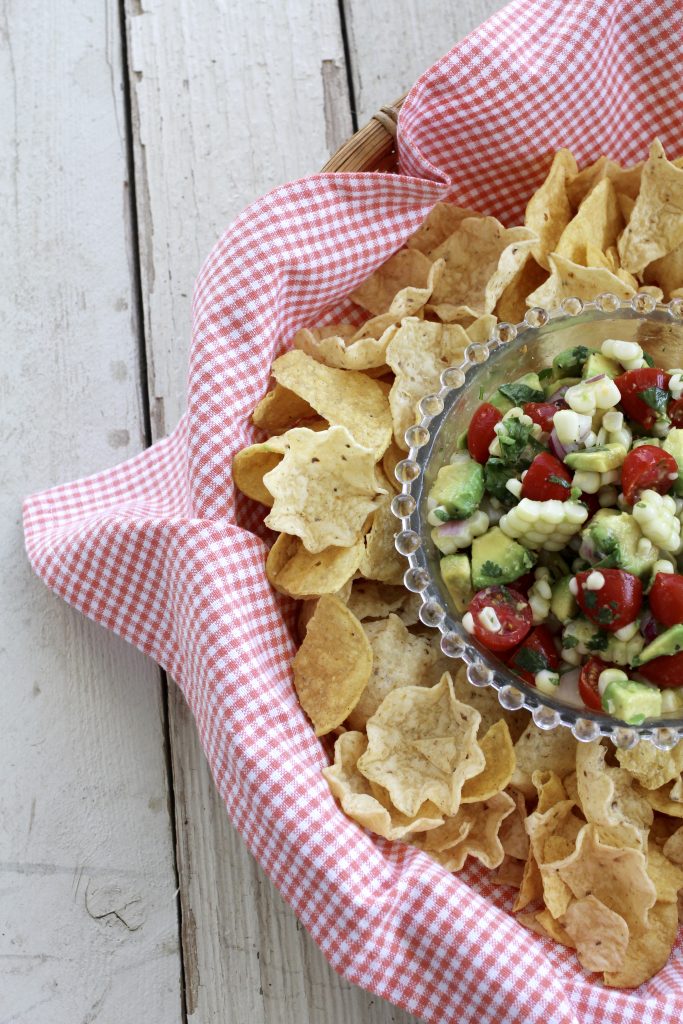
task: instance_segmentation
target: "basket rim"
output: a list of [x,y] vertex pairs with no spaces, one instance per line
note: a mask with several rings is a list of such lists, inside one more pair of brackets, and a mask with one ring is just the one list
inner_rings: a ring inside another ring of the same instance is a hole
[[383,106],[368,122],[345,142],[330,158],[322,168],[322,172],[395,171],[397,166],[397,154],[395,142],[396,126],[398,114],[407,94],[405,93],[390,105]]

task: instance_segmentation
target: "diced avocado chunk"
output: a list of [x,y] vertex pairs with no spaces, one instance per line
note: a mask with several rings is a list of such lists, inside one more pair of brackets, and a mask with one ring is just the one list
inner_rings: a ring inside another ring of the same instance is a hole
[[497,391],[489,398],[488,402],[498,409],[504,414],[514,407],[514,403],[509,399],[498,391]]
[[582,372],[583,367],[590,355],[596,353],[598,350],[585,346],[574,346],[574,347],[566,349],[559,353],[553,360],[553,369],[557,379],[570,376],[580,376]]
[[578,612],[578,605],[575,597],[571,592],[569,588],[569,584],[573,576],[567,575],[557,580],[552,586],[551,611],[563,625],[575,618]]
[[662,698],[661,691],[656,687],[628,679],[624,681],[615,680],[607,686],[602,697],[602,706],[605,711],[628,724],[640,724],[647,718],[655,718],[661,716],[662,704]]
[[638,666],[646,663],[658,657],[673,655],[683,650],[683,625],[679,624],[671,627],[662,633],[643,649],[635,660],[634,665]]
[[476,591],[491,585],[511,583],[531,569],[535,563],[535,555],[515,541],[505,535],[499,527],[493,527],[484,534],[474,539],[472,545],[472,585]]
[[[598,566],[608,568],[621,568],[645,579],[651,571],[658,556],[657,548],[650,544],[640,547],[639,542],[644,536],[632,515],[612,509],[602,509],[597,512],[588,525],[582,532],[582,540],[592,546],[599,560]],[[580,554],[584,555],[584,543]]]
[[509,384],[501,385],[495,395],[502,396],[511,403],[511,407],[515,406],[520,407],[529,402],[543,402],[545,394],[537,373],[528,373]]
[[671,428],[663,442],[662,447],[665,451],[672,455],[676,462],[678,467],[678,478],[673,487],[674,493],[679,495],[683,495],[683,429],[677,428]]
[[573,452],[565,456],[564,463],[573,470],[602,473],[618,468],[623,464],[627,454],[626,449],[623,445],[616,443],[610,443],[581,451]]
[[445,557],[441,560],[440,567],[441,576],[456,609],[461,614],[465,613],[474,594],[471,577],[470,560],[466,554],[453,554]]
[[590,354],[583,367],[582,375],[585,380],[594,377],[605,374],[613,379],[620,375],[623,371],[619,363],[615,360],[605,356],[599,352],[595,352]]
[[577,377],[567,377],[544,382],[544,392],[546,399],[550,398],[552,396],[563,387],[569,388],[579,383],[581,378]]
[[456,456],[452,462],[440,468],[435,481],[428,496],[435,501],[437,506],[443,507],[451,519],[467,519],[477,510],[484,493],[484,474],[482,465],[463,453]]

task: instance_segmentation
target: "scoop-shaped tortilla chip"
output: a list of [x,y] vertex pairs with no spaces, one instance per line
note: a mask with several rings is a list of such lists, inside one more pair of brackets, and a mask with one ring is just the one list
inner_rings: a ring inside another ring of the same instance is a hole
[[647,866],[648,874],[655,887],[658,902],[677,903],[678,893],[683,887],[683,869],[671,860],[652,840],[648,845],[648,862]]
[[264,485],[273,496],[273,506],[265,522],[272,529],[300,537],[307,552],[318,553],[331,546],[348,547],[354,545],[361,537],[366,519],[376,506],[379,490],[376,482],[374,453],[357,443],[345,427],[336,426],[322,432],[316,432],[303,428],[294,428],[280,438],[284,457],[281,462],[263,478]]
[[586,970],[595,972],[604,971],[618,971],[624,962],[629,939],[629,928],[624,918],[609,908],[594,896],[590,895],[572,903],[562,918],[562,923],[575,945],[579,961]]
[[555,249],[555,253],[575,263],[586,266],[590,265],[587,251],[593,248],[603,252],[612,246],[616,245],[619,234],[623,227],[623,220],[614,186],[609,178],[605,178],[593,189],[582,203],[577,213],[564,229]]
[[629,828],[634,831],[629,845],[638,845],[651,825],[653,817],[652,809],[646,800],[635,790],[632,777],[622,768],[608,767],[605,762],[606,748],[598,741],[580,744],[577,749],[577,787],[580,804],[587,821],[603,826],[621,826],[623,836],[627,837]]
[[387,345],[386,362],[396,374],[389,396],[395,443],[400,449],[407,450],[405,431],[416,422],[416,405],[423,396],[439,390],[441,373],[450,366],[463,360],[465,349],[471,342],[461,325],[447,325],[407,318]]
[[604,292],[610,292],[623,299],[631,298],[635,293],[635,288],[623,281],[615,274],[604,268],[583,267],[557,254],[551,254],[548,259],[552,274],[548,280],[528,296],[527,303],[528,307],[539,306],[550,309],[557,307],[566,297],[576,297],[584,301],[591,301]]
[[640,274],[649,264],[670,252],[683,242],[683,170],[667,159],[660,141],[655,139],[650,148],[649,156],[643,167],[640,190],[627,226],[619,240],[618,247],[622,267],[633,274]]
[[357,761],[367,749],[367,737],[361,732],[349,731],[339,736],[335,743],[335,760],[332,766],[324,768],[322,772],[333,794],[340,802],[343,811],[360,824],[388,840],[398,840],[412,833],[424,832],[437,827],[443,823],[443,818],[435,806],[428,802],[422,805],[418,814],[411,818],[402,814],[393,807],[385,794],[381,800],[382,792],[373,787],[357,768]]
[[527,797],[536,796],[536,789],[532,781],[532,775],[541,765],[545,771],[553,771],[560,779],[574,770],[576,758],[577,742],[568,729],[541,730],[530,720],[527,727],[515,744],[516,766],[511,783]]
[[351,592],[348,605],[360,621],[384,619],[392,612],[400,613],[411,598],[416,596],[407,591],[404,586],[396,586],[358,578],[353,581]]
[[452,872],[461,870],[468,856],[472,856],[489,869],[500,866],[505,856],[499,836],[502,823],[514,810],[514,802],[506,792],[500,792],[483,801],[462,806],[455,817],[449,818],[440,826],[429,833],[419,845],[448,871]]
[[662,848],[662,852],[669,860],[678,865],[683,865],[683,826],[681,826],[668,837]]
[[385,364],[386,349],[389,341],[398,328],[395,324],[390,324],[377,339],[371,335],[358,339],[347,339],[338,334],[322,334],[319,330],[300,329],[293,339],[293,345],[326,366],[345,370],[360,371],[379,368]]
[[668,783],[657,789],[646,789],[636,783],[635,788],[638,793],[647,801],[654,810],[675,818],[683,818],[683,803],[677,800],[671,798],[672,789],[676,786],[676,783]]
[[391,441],[391,416],[387,399],[381,386],[365,374],[352,371],[345,371],[324,366],[302,351],[293,350],[276,359],[272,367],[272,375],[277,382],[302,398],[322,417],[330,424],[345,427],[359,444],[374,451],[377,460],[381,457]]
[[281,593],[303,600],[337,592],[351,579],[357,570],[364,551],[363,539],[348,547],[329,547],[315,554],[307,551],[300,539],[283,533],[277,539],[266,558],[266,574],[272,586]]
[[503,719],[493,724],[478,742],[485,758],[485,767],[480,774],[466,781],[462,788],[461,801],[465,804],[485,801],[506,788],[509,783],[515,768],[515,753],[507,725]]
[[372,651],[361,625],[341,600],[331,595],[323,595],[318,601],[313,615],[309,621],[303,642],[293,661],[294,684],[301,706],[313,723],[317,737],[325,735],[344,722],[357,703],[370,676],[372,668]]
[[551,166],[543,183],[528,202],[525,214],[525,226],[535,233],[539,240],[532,248],[532,253],[539,266],[548,269],[547,257],[549,253],[555,251],[559,238],[573,215],[567,193],[567,181],[577,173],[577,163],[568,149],[561,149],[554,154]]
[[373,651],[373,669],[366,687],[348,720],[352,729],[364,729],[367,722],[377,711],[387,695],[398,688],[408,686],[433,686],[441,677],[441,661],[428,637],[412,635],[397,615],[391,614],[383,621],[366,623],[363,628]]
[[[408,287],[418,290],[426,290],[430,272],[432,268],[432,262],[416,248],[400,250],[394,254],[349,295],[351,300],[374,315],[378,315],[387,312],[397,294]],[[419,305],[424,304],[425,298]]]
[[451,678],[446,672],[438,684],[430,688],[411,686],[395,689],[386,696],[379,709],[367,722],[368,749],[358,762],[359,769],[368,779],[385,787],[398,810],[412,817],[425,800],[432,800],[445,815],[455,815],[459,809],[462,786],[467,779],[479,773],[485,765],[484,756],[476,742],[479,714],[456,699]]

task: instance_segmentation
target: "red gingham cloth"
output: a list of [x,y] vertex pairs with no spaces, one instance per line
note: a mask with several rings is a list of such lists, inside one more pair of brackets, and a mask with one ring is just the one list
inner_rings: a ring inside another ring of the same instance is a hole
[[435,1024],[575,1024],[579,1022],[678,1024],[683,1017],[683,957],[680,947],[662,973],[634,993],[602,989],[577,967],[574,953],[526,932],[510,914],[510,890],[493,887],[476,867],[452,877],[418,851],[375,838],[341,815],[320,774],[327,755],[298,706],[291,683],[293,605],[270,590],[264,575],[263,510],[233,492],[231,456],[255,437],[248,415],[267,387],[270,364],[300,326],[332,321],[345,305],[344,297],[416,229],[436,200],[448,197],[519,224],[525,199],[543,178],[552,151],[568,145],[582,163],[604,153],[626,162],[642,159],[656,132],[673,155],[683,152],[680,112],[683,59],[683,8],[679,0],[517,0],[454,48],[415,84],[400,114],[399,135],[402,174],[320,174],[280,187],[245,210],[219,242],[200,273],[195,294],[188,412],[172,435],[116,469],[32,496],[25,504],[26,545],[32,565],[48,586],[77,608],[150,654],[177,679],[197,721],[203,747],[229,814],[255,856],[341,974]]

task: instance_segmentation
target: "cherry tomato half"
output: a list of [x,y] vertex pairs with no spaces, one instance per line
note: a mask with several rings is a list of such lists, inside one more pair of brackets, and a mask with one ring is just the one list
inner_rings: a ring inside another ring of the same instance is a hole
[[548,452],[542,452],[536,456],[527,471],[522,483],[522,496],[532,500],[541,501],[552,499],[563,501],[567,500],[570,496],[572,478],[569,472],[557,458]]
[[667,655],[656,658],[636,669],[644,678],[662,688],[671,688],[683,686],[683,651],[671,655]]
[[648,595],[649,602],[652,613],[658,621],[667,627],[683,623],[683,575],[664,573],[657,573],[653,584]]
[[663,495],[670,490],[678,476],[678,467],[676,461],[671,454],[654,445],[645,444],[637,447],[628,452],[622,467],[622,490],[627,501],[634,505],[643,490],[652,489]]
[[587,507],[589,515],[586,524],[601,508],[598,495],[596,494],[590,494],[586,492],[582,492],[579,501]]
[[546,669],[556,671],[560,665],[560,660],[553,637],[549,629],[544,625],[539,625],[533,629],[521,645],[508,661],[509,666],[525,681],[534,685],[536,672]]
[[490,403],[483,403],[476,410],[469,424],[467,435],[467,445],[469,453],[477,462],[483,464],[489,459],[489,447],[495,436],[494,426],[503,419],[503,413]]
[[586,583],[593,570],[582,571],[575,575],[578,587],[577,602],[587,618],[608,632],[614,632],[635,620],[642,606],[642,584],[639,578],[623,570],[617,569],[598,569],[599,573],[604,577],[604,585],[596,590],[586,588]]
[[644,368],[628,371],[617,377],[615,381],[621,396],[621,404],[628,416],[647,430],[652,428],[657,418],[657,411],[643,399],[642,393],[651,389],[658,388],[668,393],[668,383],[671,376],[660,368]]
[[584,705],[590,709],[598,711],[603,710],[598,686],[600,673],[611,666],[593,655],[581,668],[579,679],[579,693]]
[[668,413],[672,427],[680,429],[683,428],[683,398],[679,398],[671,403],[668,409]]
[[544,403],[528,403],[524,405],[523,410],[535,423],[541,426],[542,430],[548,433],[552,431],[554,425],[553,420],[554,414],[561,408],[567,408],[566,403],[559,399],[557,403],[548,402]]
[[[469,610],[473,616],[475,636],[485,646],[492,651],[499,652],[507,651],[521,642],[530,631],[532,624],[532,614],[530,606],[523,596],[516,591],[504,586],[494,585],[477,592],[470,603]],[[479,614],[485,608],[493,608],[502,629],[497,633],[488,629],[480,622]]]

